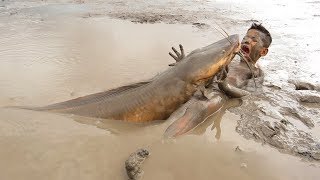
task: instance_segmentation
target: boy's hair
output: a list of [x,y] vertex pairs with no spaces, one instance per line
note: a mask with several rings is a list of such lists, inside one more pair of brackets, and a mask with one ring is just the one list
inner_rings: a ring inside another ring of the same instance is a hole
[[267,29],[260,24],[255,23],[254,22],[248,30],[249,31],[250,29],[254,29],[259,31],[265,34],[265,38],[262,39],[263,43],[264,43],[264,47],[268,48],[270,45],[272,41],[272,39],[271,35]]

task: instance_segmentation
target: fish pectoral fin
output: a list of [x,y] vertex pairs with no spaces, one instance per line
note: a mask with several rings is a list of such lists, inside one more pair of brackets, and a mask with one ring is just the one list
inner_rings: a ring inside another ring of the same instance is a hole
[[204,104],[200,102],[196,102],[188,107],[184,115],[172,123],[166,130],[164,134],[164,137],[169,138],[178,137],[176,136],[182,135],[190,131],[196,127],[206,119],[206,109],[205,104]]
[[165,139],[166,138],[171,138],[176,137],[180,135],[182,135],[192,130],[202,123],[209,117],[213,114],[220,110],[226,102],[226,96],[222,93],[217,93],[214,95],[209,99],[205,99],[205,100],[197,98],[193,103],[189,105],[182,117],[179,118],[172,123],[166,130],[164,134]]

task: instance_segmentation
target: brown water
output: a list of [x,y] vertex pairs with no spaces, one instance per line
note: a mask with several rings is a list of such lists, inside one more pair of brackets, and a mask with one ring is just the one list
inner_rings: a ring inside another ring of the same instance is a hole
[[[211,118],[187,135],[174,140],[164,141],[161,137],[169,122],[157,122],[150,124],[129,124],[124,122],[114,121],[101,125],[97,119],[74,116],[5,108],[0,108],[0,179],[125,179],[124,162],[127,157],[138,148],[145,147],[152,153],[143,166],[145,172],[144,179],[248,179],[319,179],[319,165],[301,161],[297,158],[279,152],[274,149],[245,139],[235,132],[235,125],[239,117],[228,112],[222,112]],[[81,18],[77,15],[87,9],[79,4],[72,6],[47,6],[28,9],[16,15],[0,17],[0,89],[0,106],[17,105],[40,105],[49,104],[104,90],[125,84],[150,78],[166,69],[168,64],[173,62],[168,53],[170,47],[182,42],[187,52],[222,38],[219,33],[211,34],[205,33],[189,25],[147,24],[134,24],[130,22],[110,19],[105,17],[89,18]],[[240,152],[233,151],[238,145],[244,151]]]

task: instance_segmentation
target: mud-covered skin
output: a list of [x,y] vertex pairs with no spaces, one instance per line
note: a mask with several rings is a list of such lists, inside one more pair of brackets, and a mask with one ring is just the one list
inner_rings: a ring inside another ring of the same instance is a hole
[[254,28],[260,28],[264,29],[264,27],[257,24],[252,24],[252,25],[243,38],[241,42],[241,49],[239,53],[241,59],[239,63],[233,63],[228,74],[223,82],[219,83],[219,88],[227,94],[232,97],[237,97],[237,98],[245,96],[251,94],[245,90],[241,89],[247,85],[249,79],[253,79],[256,89],[256,83],[255,78],[262,75],[261,70],[255,67],[257,61],[262,57],[268,55],[268,48],[272,40],[270,34],[269,37],[271,38],[267,38],[267,34],[260,29],[251,29]]
[[42,111],[50,111],[62,113],[70,113],[85,116],[128,121],[135,122],[141,122],[166,119],[182,104],[189,100],[191,96],[213,76],[230,63],[239,49],[239,39],[238,35],[232,35],[227,39],[223,39],[210,45],[194,51],[184,58],[180,63],[157,76],[147,83],[136,84],[118,88],[118,89],[81,97],[76,99],[39,108],[25,108]]
[[251,94],[248,91],[237,88],[235,88],[226,81],[222,81],[224,82],[219,83],[219,88],[222,90],[228,95],[235,98],[240,98],[242,97]]
[[250,91],[243,89],[248,83],[250,79],[257,78],[255,77],[263,78],[263,73],[262,75],[261,70],[252,66],[254,78],[252,75],[252,73],[245,62],[241,60],[236,60],[228,66],[228,73],[226,78],[218,83],[219,88],[223,91],[229,96],[233,98],[242,98],[240,97],[246,96],[250,94]]

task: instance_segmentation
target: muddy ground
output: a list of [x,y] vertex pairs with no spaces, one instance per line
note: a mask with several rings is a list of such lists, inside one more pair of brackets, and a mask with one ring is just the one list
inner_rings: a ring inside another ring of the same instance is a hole
[[[318,36],[320,20],[318,12],[320,5],[319,1],[279,1],[257,2],[252,0],[242,1],[203,1],[199,0],[181,1],[158,0],[146,1],[124,1],[120,0],[100,1],[6,1],[0,2],[0,31],[3,35],[0,39],[0,80],[0,106],[19,105],[44,105],[112,88],[121,85],[149,78],[164,70],[172,61],[167,54],[171,46],[182,43],[188,52],[223,38],[216,28],[220,25],[230,34],[238,33],[242,36],[253,21],[262,22],[271,32],[273,39],[268,55],[260,60],[259,65],[266,75],[256,91],[249,87],[253,94],[244,98],[241,106],[232,108],[208,121],[185,137],[181,138],[174,142],[161,142],[161,135],[168,123],[157,123],[150,125],[131,125],[110,121],[110,125],[99,124],[99,120],[79,117],[1,108],[0,113],[1,120],[0,127],[1,156],[4,160],[0,167],[5,170],[1,179],[40,179],[47,176],[51,179],[97,179],[106,178],[125,179],[124,162],[127,157],[138,148],[147,147],[151,150],[150,158],[144,163],[145,179],[209,179],[214,176],[226,179],[312,179],[319,179],[320,143],[320,66],[318,59],[320,53]],[[222,116],[222,139],[216,127],[221,121]],[[233,150],[238,146],[244,150],[244,154],[240,155]]]
[[[225,3],[218,1],[160,1],[140,2],[116,1],[108,3],[108,8],[100,8],[98,13],[88,13],[88,17],[104,15],[127,20],[137,23],[158,23],[162,22],[171,24],[175,23],[192,25],[204,31],[212,30],[220,24],[230,33],[243,33],[251,22],[259,21],[266,25],[272,32],[274,38],[270,53],[265,59],[261,67],[266,75],[263,85],[254,95],[246,98],[243,106],[232,109],[231,112],[241,115],[241,119],[238,123],[236,130],[245,137],[269,144],[285,152],[320,161],[319,140],[319,134],[320,113],[319,108],[320,98],[319,67],[311,71],[306,68],[319,65],[316,59],[310,59],[320,53],[311,37],[316,34],[317,30],[302,30],[303,27],[315,25],[319,21],[316,10],[318,5],[317,1],[295,2],[290,3],[285,1],[264,3],[260,4],[256,2],[240,2],[232,1]],[[268,9],[272,10],[268,14]]]

